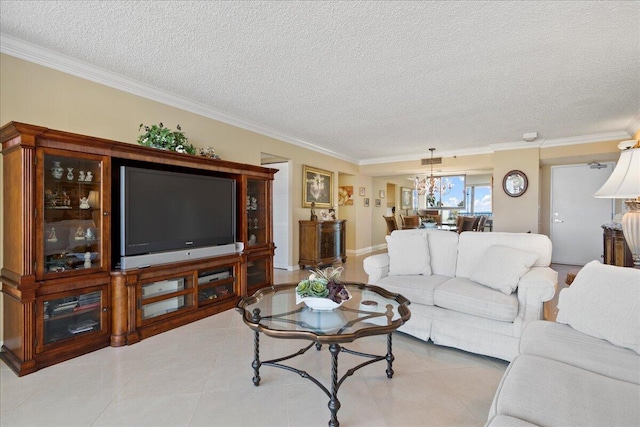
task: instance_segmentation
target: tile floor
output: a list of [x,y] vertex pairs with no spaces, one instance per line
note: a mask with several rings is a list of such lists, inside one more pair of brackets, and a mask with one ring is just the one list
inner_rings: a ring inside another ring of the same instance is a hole
[[[269,367],[261,369],[262,382],[258,388],[252,385],[253,333],[242,323],[239,313],[231,310],[125,347],[102,349],[19,378],[4,364],[0,362],[0,423],[3,427],[20,426],[226,426],[297,427],[326,426],[329,419],[328,398],[317,386],[293,373]],[[342,406],[338,413],[339,422],[345,427],[402,426],[484,426],[493,396],[507,364],[503,361],[450,348],[435,346],[402,334],[394,334],[395,378],[387,380],[383,361],[367,366],[346,380],[339,391]],[[321,352],[311,351],[292,362],[328,384],[330,371],[328,350],[324,347]],[[265,338],[261,339],[261,355],[266,358],[287,354],[298,349],[301,342]],[[384,354],[385,337],[368,337],[357,341],[348,347],[356,350]],[[349,257],[343,276],[346,280],[367,281],[361,266],[363,257]],[[308,273],[276,270],[275,283],[296,282]],[[340,373],[356,364],[354,356],[340,354]]]

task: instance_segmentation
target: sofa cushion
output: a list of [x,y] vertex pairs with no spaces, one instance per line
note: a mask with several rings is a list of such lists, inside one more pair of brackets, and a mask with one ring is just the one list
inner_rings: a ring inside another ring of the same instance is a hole
[[520,355],[510,365],[505,374],[494,399],[491,412],[520,419],[541,426],[573,426],[577,427],[598,426],[628,426],[637,425],[640,415],[640,406],[637,401],[640,394],[640,385],[611,378],[546,358],[530,355]]
[[464,278],[453,278],[438,286],[435,290],[434,295],[434,302],[436,306],[472,315],[500,321],[511,322],[515,319],[518,313],[518,302],[516,294],[506,295],[500,292],[478,284]]
[[455,276],[469,278],[475,269],[478,261],[490,246],[497,245],[505,246],[538,254],[538,257],[533,265],[537,267],[549,267],[551,260],[552,247],[551,240],[546,236],[541,234],[523,233],[495,232],[487,233],[464,232],[459,235],[458,249],[458,253]]
[[544,357],[576,366],[590,371],[621,380],[640,384],[640,355],[631,350],[613,345],[607,341],[584,334],[566,325],[548,321],[538,320],[530,323],[526,326],[521,337],[520,346],[520,353]]
[[423,275],[417,275],[413,276],[386,276],[375,284],[380,286],[391,292],[400,294],[410,300],[412,304],[434,305],[434,291],[438,285],[450,279],[449,277],[436,275],[427,276]]
[[557,322],[570,325],[574,329],[594,337],[604,339],[616,345],[631,349],[640,354],[640,270],[601,264],[597,261],[592,261],[586,265],[579,271],[570,288],[563,289],[559,294]]
[[428,246],[426,234],[422,233],[394,233],[385,237],[388,246],[389,264],[389,275],[430,275],[431,273]]
[[536,253],[521,250],[501,245],[493,245],[488,248],[478,261],[469,279],[488,287],[498,290],[507,295],[513,293],[517,287],[520,279],[531,267],[538,257]]

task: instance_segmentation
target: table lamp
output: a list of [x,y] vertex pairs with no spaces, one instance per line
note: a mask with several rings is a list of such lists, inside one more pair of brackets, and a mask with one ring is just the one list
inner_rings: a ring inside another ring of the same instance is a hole
[[612,174],[602,187],[594,194],[594,197],[601,198],[627,199],[625,203],[628,209],[622,218],[622,226],[623,234],[631,252],[635,268],[640,268],[640,145],[637,140],[629,140],[621,142],[618,146],[622,151],[621,155]]

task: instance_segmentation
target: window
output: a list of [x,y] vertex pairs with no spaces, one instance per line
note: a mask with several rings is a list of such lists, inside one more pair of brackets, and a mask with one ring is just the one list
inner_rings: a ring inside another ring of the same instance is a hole
[[445,210],[465,208],[465,175],[451,176],[434,177],[432,181],[431,177],[426,177],[421,180],[417,177],[415,186],[419,197],[418,208]]
[[461,214],[466,215],[492,215],[492,190],[490,185],[474,185],[466,187],[466,208],[461,211]]

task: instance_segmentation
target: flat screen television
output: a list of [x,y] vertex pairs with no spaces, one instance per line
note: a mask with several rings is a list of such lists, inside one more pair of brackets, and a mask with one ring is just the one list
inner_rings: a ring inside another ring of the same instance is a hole
[[236,183],[234,179],[229,178],[129,166],[120,166],[120,259],[145,255],[175,251],[192,254],[186,250],[236,244]]

